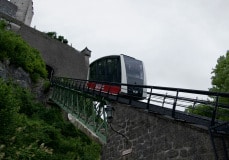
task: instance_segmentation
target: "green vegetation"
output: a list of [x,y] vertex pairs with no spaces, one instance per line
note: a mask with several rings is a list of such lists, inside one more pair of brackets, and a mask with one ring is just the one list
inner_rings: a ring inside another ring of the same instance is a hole
[[[226,56],[220,56],[217,61],[217,63],[215,67],[212,72],[212,74],[215,74],[212,77],[212,88],[208,89],[211,91],[216,92],[229,92],[229,51],[227,51]],[[204,105],[202,104],[203,105],[198,105],[194,108],[190,107],[186,110],[186,112],[204,116],[208,117],[212,117],[213,110],[214,110],[213,106]],[[216,117],[218,119],[226,121],[229,121],[229,109],[225,108],[218,108],[217,114]],[[219,103],[224,104],[229,104],[229,98],[227,97],[220,97],[219,99]]]
[[[193,108],[190,106],[187,110],[186,108],[186,112],[194,114],[203,116],[212,118],[212,116],[214,108],[213,106],[206,105],[200,104]],[[229,109],[222,108],[218,108],[217,115],[216,114],[216,119],[222,120],[225,121],[229,121]]]
[[32,159],[36,160],[45,159],[73,159],[94,160],[99,159],[99,156],[101,147],[75,128],[71,123],[63,120],[60,109],[46,108],[34,100],[33,96],[26,90],[10,82],[7,83],[0,79],[0,115],[1,123],[0,130],[0,159]]
[[[229,92],[229,51],[227,51],[226,56],[220,56],[217,61],[217,64],[213,70],[213,72],[211,73],[215,74],[212,76],[212,88],[210,88],[210,91],[221,92]],[[219,101],[222,103],[229,103],[229,98],[221,98]]]
[[0,59],[1,61],[7,59],[9,60],[11,64],[22,67],[23,69],[29,73],[33,81],[37,81],[40,77],[45,78],[47,77],[47,73],[45,64],[41,57],[40,53],[35,49],[31,47],[18,35],[10,31],[5,30],[5,25],[4,21],[0,21]]
[[[21,159],[42,160],[46,159],[55,160],[98,160],[100,155],[101,146],[98,144],[92,141],[84,134],[75,128],[70,122],[64,121],[60,109],[53,107],[48,108],[39,103],[29,91],[9,81],[4,80],[0,78],[0,159],[5,159],[10,160]],[[0,20],[0,60],[9,60],[11,64],[22,68],[29,73],[31,77],[36,81],[39,77],[46,78],[47,72],[43,61],[38,51],[32,48],[22,40],[20,36],[16,35],[10,31],[6,31],[4,22]],[[43,85],[48,89],[50,84],[48,82]]]
[[68,40],[63,38],[65,37],[64,36],[60,36],[60,34],[57,38],[57,33],[55,32],[47,32],[46,34],[50,37],[59,41],[65,44],[68,44]]

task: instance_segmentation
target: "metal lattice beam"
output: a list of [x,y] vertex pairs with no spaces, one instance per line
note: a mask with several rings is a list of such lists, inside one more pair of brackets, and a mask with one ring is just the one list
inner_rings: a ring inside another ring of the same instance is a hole
[[96,135],[97,135],[99,139],[102,143],[106,143],[107,129],[107,124],[106,119],[105,108],[106,102],[100,97],[98,97],[86,94],[76,90],[67,88],[63,85],[59,85],[55,84],[54,86],[53,84],[53,91],[50,99],[68,113],[69,113],[82,123],[92,132]]

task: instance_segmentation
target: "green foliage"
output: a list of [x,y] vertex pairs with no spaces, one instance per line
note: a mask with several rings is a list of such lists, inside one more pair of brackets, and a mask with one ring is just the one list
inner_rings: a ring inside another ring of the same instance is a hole
[[189,107],[186,111],[186,112],[194,114],[203,116],[211,118],[212,116],[213,111],[214,109],[213,107],[201,104],[202,105],[198,105],[193,108],[194,107]]
[[[225,56],[220,56],[217,61],[217,63],[215,67],[212,72],[213,73],[212,80],[212,88],[210,88],[210,91],[219,92],[228,92],[229,94],[229,52],[228,50]],[[218,113],[220,116],[219,118],[222,120],[229,120],[229,108],[219,108]],[[229,105],[229,97],[219,97],[219,103],[224,104],[225,104]]]
[[78,130],[69,122],[64,121],[60,110],[56,108],[46,108],[36,101],[30,92],[10,82],[7,83],[0,79],[0,120],[0,159],[31,159],[35,160],[46,159],[54,160],[65,159],[69,159],[98,160],[100,154],[101,146],[92,141],[84,134]]
[[[227,51],[226,56],[220,56],[217,61],[217,63],[215,67],[212,72],[213,76],[212,77],[212,88],[208,89],[211,91],[216,92],[229,92],[229,51]],[[212,106],[202,105],[198,105],[194,108],[190,107],[186,110],[186,112],[203,116],[209,117],[212,118],[213,108]],[[216,118],[225,121],[229,121],[229,108],[224,108],[219,105],[217,112]],[[229,105],[229,97],[219,97],[219,104]]]
[[[226,56],[220,56],[217,61],[217,64],[213,70],[213,72],[211,73],[215,74],[212,76],[212,89],[211,87],[210,91],[221,92],[229,92],[229,51],[227,51]],[[218,100],[222,103],[229,103],[229,98],[222,98]]]
[[43,87],[44,93],[48,93],[49,89],[50,91],[51,84],[49,80],[46,80],[43,85]]
[[0,26],[0,60],[9,59],[12,65],[13,64],[21,67],[31,75],[32,80],[36,81],[40,77],[46,78],[47,77],[47,73],[45,64],[41,57],[40,53],[35,49],[31,47],[18,35],[10,31],[5,30],[4,27],[4,23],[5,22],[1,21]]
[[7,24],[3,21],[0,21],[0,29],[5,29],[6,25]]
[[60,35],[57,37],[57,33],[55,32],[48,32],[45,34],[52,38],[57,40],[65,44],[68,44],[68,40],[63,38],[65,37]]
[[17,121],[18,123],[19,116],[18,112],[20,107],[19,104],[20,103],[15,94],[13,93],[17,92],[18,89],[15,87],[4,82],[0,79],[0,121],[1,125],[0,126],[0,133],[6,136],[5,137],[3,140],[1,136],[0,135],[0,140],[2,141],[6,141],[10,138],[9,137],[10,134],[15,132],[15,128],[17,125]]
[[[189,108],[184,111],[187,113],[191,113],[193,114],[202,116],[212,118],[213,114],[214,107],[206,105],[201,104],[194,107],[194,108],[190,106],[191,107],[187,107]],[[216,114],[216,119],[218,119],[224,121],[229,121],[229,109],[223,108],[218,108],[218,110]]]
[[58,40],[62,42],[64,38],[63,36],[58,36]]
[[212,72],[214,75],[212,77],[212,85],[213,87],[209,90],[213,91],[222,92],[229,92],[229,51],[227,51],[226,56],[220,56],[217,61],[217,65],[215,67]]
[[67,39],[63,39],[63,43],[66,44],[68,44],[68,40]]
[[[101,146],[89,139],[86,135],[79,131],[70,123],[63,120],[60,110],[53,108],[46,108],[41,104],[35,100],[34,96],[28,91],[11,82],[6,82],[0,78],[0,159],[31,159],[35,160],[46,159],[54,160],[65,159],[71,159],[98,160],[100,154]],[[26,43],[22,39],[21,37],[9,31],[5,30],[5,23],[0,20],[0,60],[8,59],[10,63],[21,67],[30,74],[32,80],[36,81],[40,77],[46,78],[47,74],[46,67],[38,51],[32,48]],[[48,90],[50,83],[46,82],[43,87]]]
[[54,39],[57,39],[57,33],[55,32],[47,32],[46,34],[50,37]]
[[217,118],[224,121],[229,121],[229,109],[221,108],[218,110],[218,114],[216,115],[219,115]]

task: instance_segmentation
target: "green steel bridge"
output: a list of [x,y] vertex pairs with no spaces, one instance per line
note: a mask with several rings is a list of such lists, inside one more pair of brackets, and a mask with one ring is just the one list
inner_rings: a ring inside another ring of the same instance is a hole
[[[145,111],[168,116],[177,120],[208,127],[212,138],[213,146],[214,144],[214,134],[217,133],[229,134],[229,93],[221,93],[197,90],[152,86],[148,86],[130,85],[133,87],[137,87],[146,88],[147,92],[145,98],[138,101],[136,97],[119,94],[111,94],[108,89],[105,93],[102,89],[104,85],[118,85],[124,88],[128,88],[126,84],[122,84],[92,81],[100,85],[100,87],[89,88],[87,84],[87,80],[74,79],[61,77],[53,77],[51,82],[53,91],[50,99],[68,113],[69,113],[82,123],[99,138],[102,143],[106,143],[106,139],[108,132],[108,117],[106,112],[109,102],[116,102],[124,104],[128,104],[132,107],[147,110]],[[196,110],[197,106],[208,108],[208,109],[202,111],[202,116],[195,114],[198,110]]]

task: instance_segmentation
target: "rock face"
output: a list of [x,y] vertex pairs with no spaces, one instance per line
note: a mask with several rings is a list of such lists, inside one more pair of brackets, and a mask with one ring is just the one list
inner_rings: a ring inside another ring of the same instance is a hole
[[30,75],[26,72],[20,67],[17,67],[13,65],[12,66],[8,60],[6,60],[3,62],[0,61],[0,78],[2,78],[4,80],[11,80],[17,84],[18,84],[22,87],[27,89],[33,92],[38,100],[42,101],[43,102],[47,99],[47,95],[44,95],[44,80],[39,80],[36,84],[31,81]]
[[3,62],[0,62],[0,77],[4,79],[5,80],[12,80],[16,83],[23,87],[24,88],[30,89],[32,84],[31,81],[29,74],[24,71],[21,67],[15,67],[14,65],[10,65],[10,62],[7,60]]

